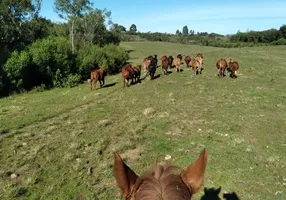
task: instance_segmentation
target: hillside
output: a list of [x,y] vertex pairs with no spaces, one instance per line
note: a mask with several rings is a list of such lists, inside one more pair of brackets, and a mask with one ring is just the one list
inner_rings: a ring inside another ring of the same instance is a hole
[[[286,125],[286,94],[285,90],[286,80],[285,56],[286,46],[276,46],[229,49],[157,42],[125,42],[120,45],[130,51],[130,63],[141,63],[143,58],[151,54],[175,56],[179,53],[193,57],[198,51],[204,54],[204,70],[202,75],[194,76],[191,70],[183,65],[184,72],[163,76],[159,67],[156,73],[162,75],[156,80],[144,80],[139,84],[124,89],[120,75],[108,76],[106,80],[107,87],[90,91],[89,82],[74,88],[54,89],[43,92],[29,92],[0,99],[0,199],[74,199],[82,195],[88,199],[118,199],[118,191],[112,174],[113,152],[118,151],[133,170],[140,174],[149,169],[159,156],[171,155],[174,165],[184,168],[198,156],[205,146],[209,154],[209,158],[205,176],[205,187],[222,187],[222,191],[235,192],[242,199],[285,199],[286,169],[286,159],[285,155],[286,141],[285,131]],[[218,59],[230,56],[240,63],[237,79],[226,78],[217,78],[215,63]],[[193,198],[198,200],[204,193],[203,188]],[[93,169],[92,175],[88,174],[89,168]],[[18,176],[11,178],[12,173]]]

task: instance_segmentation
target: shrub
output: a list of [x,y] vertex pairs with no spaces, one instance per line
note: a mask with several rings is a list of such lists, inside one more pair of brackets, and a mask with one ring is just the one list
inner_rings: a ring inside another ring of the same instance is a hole
[[26,82],[28,82],[30,77],[29,76],[31,69],[29,67],[31,64],[31,57],[28,51],[23,51],[20,53],[16,51],[14,51],[11,55],[11,57],[9,58],[4,66],[4,71],[6,72],[7,76],[10,80],[12,90],[20,90],[24,88],[27,86]]
[[286,45],[286,39],[282,38],[281,38],[276,41],[272,42],[272,44],[279,45]]
[[102,48],[96,45],[87,46],[83,49],[80,50],[78,56],[77,60],[79,68],[79,72],[82,77],[87,78],[88,78],[90,74],[90,70],[95,67],[106,69],[110,74],[118,73],[123,65],[125,64],[128,59],[128,55],[125,51],[125,50],[115,45],[111,44],[110,44],[103,47]]
[[10,80],[11,84],[11,90],[14,91],[14,90],[19,91],[24,89],[28,90],[40,85],[43,84],[47,87],[53,86],[62,87],[64,83],[69,75],[76,72],[76,68],[74,66],[74,57],[71,52],[71,48],[67,39],[58,37],[50,37],[45,39],[36,41],[30,46],[25,50],[20,53],[16,51],[12,53],[10,58],[7,61],[4,67],[4,70]]
[[67,80],[64,85],[66,87],[71,87],[69,88],[77,86],[80,82],[81,80],[81,76],[77,74],[72,75],[71,73],[67,78]]

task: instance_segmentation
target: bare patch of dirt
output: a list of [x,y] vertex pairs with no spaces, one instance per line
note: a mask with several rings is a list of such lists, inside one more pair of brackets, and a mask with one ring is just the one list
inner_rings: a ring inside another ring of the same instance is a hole
[[144,115],[146,116],[150,116],[154,114],[156,112],[155,109],[151,108],[146,108],[143,112]]
[[141,155],[141,151],[142,153],[141,147],[137,147],[134,149],[130,149],[120,154],[121,158],[124,160],[137,160]]

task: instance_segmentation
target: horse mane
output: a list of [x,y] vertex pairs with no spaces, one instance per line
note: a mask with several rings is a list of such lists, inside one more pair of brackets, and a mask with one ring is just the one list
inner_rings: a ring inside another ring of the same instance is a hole
[[167,164],[161,165],[156,163],[152,172],[147,173],[144,175],[138,178],[134,187],[133,190],[131,199],[149,200],[168,199],[174,199],[187,200],[191,199],[192,194],[187,187],[181,178],[179,174],[172,173],[177,169],[181,169],[180,168]]

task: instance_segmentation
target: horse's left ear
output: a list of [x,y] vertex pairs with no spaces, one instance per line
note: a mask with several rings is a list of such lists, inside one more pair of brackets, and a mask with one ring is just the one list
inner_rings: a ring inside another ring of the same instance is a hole
[[200,189],[204,182],[204,175],[207,162],[207,153],[206,149],[204,149],[197,160],[193,163],[191,164],[185,169],[181,172],[181,177],[183,181],[188,187],[189,189],[192,193],[193,194],[197,193]]
[[120,154],[114,153],[114,162],[113,173],[117,182],[118,187],[121,189],[122,195],[123,198],[127,198],[131,191],[133,186],[134,186],[136,181],[138,177],[133,170],[132,170],[124,163],[119,155]]

